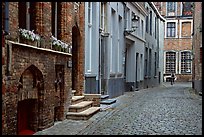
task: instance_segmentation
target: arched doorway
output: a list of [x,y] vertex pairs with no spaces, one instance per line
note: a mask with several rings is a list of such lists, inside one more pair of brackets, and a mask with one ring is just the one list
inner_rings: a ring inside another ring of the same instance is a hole
[[80,46],[80,41],[81,43],[80,36],[80,32],[78,27],[76,26],[75,25],[72,29],[72,89],[77,91],[78,90],[77,88],[78,84],[76,83],[78,83],[79,73],[79,56],[80,50],[79,52]]
[[26,69],[22,74],[19,81],[18,97],[17,116],[17,134],[20,135],[30,135],[35,133],[38,129],[40,119],[39,118],[40,113],[39,110],[42,109],[42,105],[38,105],[43,103],[39,103],[39,93],[43,93],[42,92],[44,89],[43,75],[39,69],[33,65],[32,65]]
[[36,106],[37,99],[25,99],[27,100],[19,101],[18,104],[18,111],[17,109],[18,113],[18,135],[31,135],[35,133],[34,129],[33,129],[31,124],[34,122],[34,120],[33,122],[35,116],[33,115],[36,113],[32,111],[36,111],[35,108],[35,104]]

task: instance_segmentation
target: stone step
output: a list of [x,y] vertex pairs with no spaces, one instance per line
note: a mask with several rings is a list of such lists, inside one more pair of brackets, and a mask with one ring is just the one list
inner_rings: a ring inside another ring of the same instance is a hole
[[99,111],[100,111],[100,107],[91,107],[81,112],[68,112],[66,116],[67,119],[80,120],[86,120],[93,116],[93,115]]
[[71,105],[73,105],[83,101],[84,100],[84,96],[73,96],[71,100]]
[[107,100],[103,100],[99,103],[101,104],[105,104],[109,105],[115,103],[116,101],[116,99],[105,99]]
[[109,95],[101,95],[101,100],[103,100],[109,98]]
[[70,105],[69,110],[69,112],[81,112],[91,107],[92,107],[93,101],[83,101],[81,102],[76,104]]

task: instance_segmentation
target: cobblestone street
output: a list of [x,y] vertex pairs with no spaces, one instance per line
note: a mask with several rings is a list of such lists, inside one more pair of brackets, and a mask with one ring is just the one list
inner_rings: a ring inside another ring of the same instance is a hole
[[202,135],[202,96],[197,95],[192,92],[191,83],[175,83],[174,85],[170,85],[170,83],[164,83],[164,85],[159,87],[145,89],[137,91],[131,92],[127,92],[123,95],[118,97],[116,103],[115,103],[108,107],[102,106],[102,110],[89,119],[85,121],[81,120],[76,121],[74,120],[64,120],[64,121],[55,123],[55,125],[49,128],[38,132],[34,135]]

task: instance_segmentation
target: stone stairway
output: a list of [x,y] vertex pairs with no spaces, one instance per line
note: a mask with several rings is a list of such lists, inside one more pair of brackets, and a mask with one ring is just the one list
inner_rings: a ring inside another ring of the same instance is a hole
[[66,116],[67,119],[80,120],[86,120],[93,116],[95,114],[100,111],[100,107],[94,107],[93,105],[93,101],[85,101],[84,98],[85,100],[84,96],[75,96],[75,92],[77,91],[73,90],[72,91],[72,95],[71,104],[69,108],[69,111]]
[[116,99],[109,99],[109,95],[101,95],[101,102],[99,103],[109,105],[116,102]]
[[109,99],[109,95],[101,95],[101,99],[100,104],[101,110],[103,111],[112,107],[112,103],[113,105],[116,101],[116,99]]

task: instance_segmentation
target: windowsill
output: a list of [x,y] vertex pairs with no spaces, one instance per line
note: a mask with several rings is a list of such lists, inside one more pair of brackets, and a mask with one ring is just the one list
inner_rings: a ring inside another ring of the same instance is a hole
[[178,39],[178,37],[165,37],[165,39]]
[[122,77],[122,73],[118,73],[117,76],[118,77]]
[[178,38],[185,39],[191,39],[193,37],[189,36],[191,37],[180,37]]
[[148,76],[145,76],[144,79],[150,79],[152,77]]
[[110,73],[110,77],[115,77],[117,75],[114,73]]
[[158,78],[158,76],[154,76],[154,78]]
[[72,54],[64,52],[52,50],[53,49],[42,48],[29,45],[22,43],[11,41],[7,41],[13,45],[20,45],[21,46],[30,48],[39,50],[44,51],[55,53],[67,55],[72,56]]

